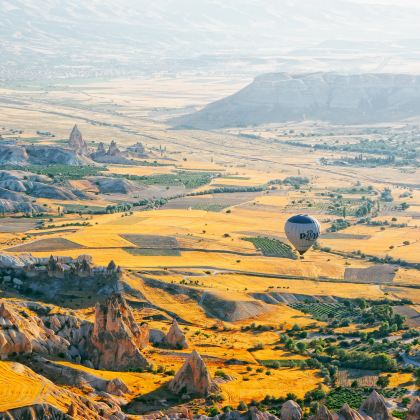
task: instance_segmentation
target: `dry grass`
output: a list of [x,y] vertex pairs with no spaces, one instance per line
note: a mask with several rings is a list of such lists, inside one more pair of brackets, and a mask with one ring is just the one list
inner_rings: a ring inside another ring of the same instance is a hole
[[[283,368],[275,370],[271,370],[271,375],[269,376],[264,373],[254,374],[243,374],[244,368],[226,369],[226,373],[233,375],[236,379],[235,381],[221,385],[222,390],[228,404],[235,406],[241,401],[249,402],[254,399],[259,400],[263,399],[266,395],[277,397],[285,397],[289,392],[293,391],[299,398],[303,398],[306,392],[315,388],[320,383],[320,379],[316,375],[316,371],[311,370],[287,369]],[[243,379],[248,377],[248,380]]]
[[60,403],[56,396],[56,392],[57,387],[52,383],[41,376],[36,374],[28,368],[22,365],[17,363],[0,361],[0,412],[39,403],[49,403],[60,408],[64,408],[67,413],[67,408]]

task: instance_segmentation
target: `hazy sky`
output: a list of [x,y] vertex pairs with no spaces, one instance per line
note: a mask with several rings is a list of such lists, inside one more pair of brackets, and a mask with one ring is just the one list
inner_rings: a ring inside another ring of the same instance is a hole
[[[214,56],[280,57],[286,53],[308,54],[307,49],[321,44],[322,48],[331,48],[335,55],[341,48],[348,55],[351,49],[362,60],[364,52],[378,56],[373,61],[380,63],[395,53],[408,58],[413,69],[417,60],[411,56],[417,53],[420,36],[420,0],[151,0],[0,0],[0,54],[6,67],[51,63],[58,65],[89,65],[100,66],[104,63],[114,62],[118,65],[141,61],[142,65],[153,66],[153,60],[172,59],[187,59]],[[347,60],[350,69],[360,64]],[[327,57],[324,61],[333,67],[334,62]]]

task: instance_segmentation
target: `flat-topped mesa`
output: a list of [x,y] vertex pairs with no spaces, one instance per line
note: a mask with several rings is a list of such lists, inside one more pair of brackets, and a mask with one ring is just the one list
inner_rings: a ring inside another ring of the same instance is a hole
[[284,420],[300,420],[302,417],[302,410],[300,406],[294,401],[292,400],[288,400],[282,405],[281,410],[281,419]]
[[88,153],[88,147],[86,142],[84,141],[81,133],[76,124],[74,126],[70,134],[69,141],[68,143],[70,148],[83,155],[87,155]]
[[369,416],[374,420],[392,420],[393,418],[389,412],[387,408],[385,400],[383,396],[378,394],[374,389],[365,402],[360,406],[359,412],[363,415]]
[[148,366],[148,362],[140,350],[147,346],[149,339],[149,327],[145,324],[139,325],[135,322],[134,317],[130,308],[127,304],[123,296],[119,293],[115,293],[103,303],[97,303],[95,313],[95,321],[91,337],[92,353],[91,359],[95,368],[110,370],[120,370],[130,368],[144,368]]
[[205,363],[197,351],[194,350],[186,360],[184,364],[172,380],[168,383],[169,390],[176,394],[184,394],[202,396],[207,396],[212,392],[216,392],[219,388],[212,379]]
[[188,344],[185,335],[181,329],[180,328],[178,323],[175,318],[174,318],[171,326],[165,338],[166,343],[171,347],[177,349],[186,349],[188,348]]

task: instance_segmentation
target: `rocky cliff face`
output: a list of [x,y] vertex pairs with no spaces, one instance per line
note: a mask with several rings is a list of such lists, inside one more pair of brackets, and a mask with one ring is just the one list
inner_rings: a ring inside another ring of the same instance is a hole
[[88,147],[86,142],[84,141],[81,133],[77,126],[78,125],[74,125],[69,137],[69,147],[82,155],[87,155],[88,153]]
[[320,73],[299,74],[277,73],[259,76],[252,83],[233,95],[213,103],[196,113],[172,120],[175,125],[206,129],[210,129],[278,122],[312,120],[322,120],[337,123],[369,123],[383,121],[394,121],[420,115],[420,76],[389,74],[358,74],[350,75],[318,72]]
[[177,394],[182,394],[206,396],[210,393],[218,390],[218,386],[214,383],[206,366],[203,360],[195,349],[186,360],[184,364],[171,381],[168,386],[171,391]]
[[116,370],[121,370],[129,368],[145,368],[148,364],[146,358],[142,355],[141,350],[146,347],[149,341],[149,329],[147,325],[137,325],[130,308],[121,294],[115,293],[103,303],[96,305],[94,326],[90,339],[92,348],[91,359],[94,367],[99,369]]
[[175,318],[174,318],[171,326],[165,338],[166,343],[171,347],[177,349],[186,349],[188,348],[188,344],[185,335],[180,328]]
[[65,338],[55,335],[54,331],[46,327],[41,319],[23,308],[9,302],[2,302],[0,305],[0,357],[5,358],[13,354],[24,354],[34,352],[44,354],[52,354],[54,355],[67,350],[69,343]]

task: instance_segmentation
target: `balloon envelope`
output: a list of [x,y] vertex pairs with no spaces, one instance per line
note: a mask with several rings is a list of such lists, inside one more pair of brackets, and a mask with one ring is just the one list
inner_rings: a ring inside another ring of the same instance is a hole
[[296,215],[291,217],[286,221],[285,228],[285,232],[288,239],[300,254],[303,255],[315,242],[318,238],[320,234],[320,223],[314,218],[310,216],[306,215]]

